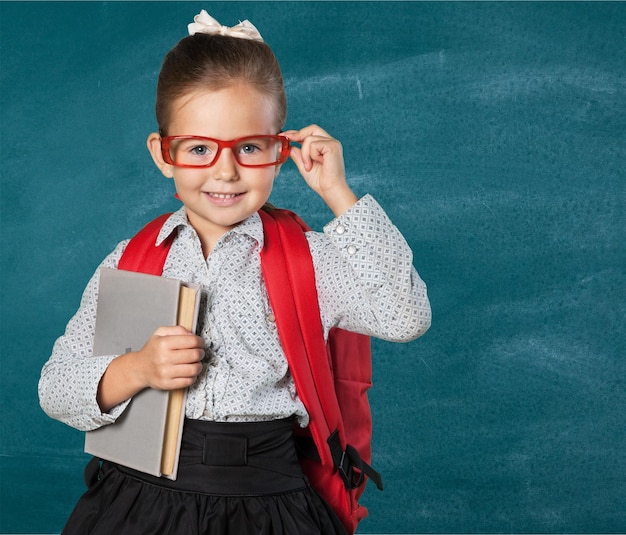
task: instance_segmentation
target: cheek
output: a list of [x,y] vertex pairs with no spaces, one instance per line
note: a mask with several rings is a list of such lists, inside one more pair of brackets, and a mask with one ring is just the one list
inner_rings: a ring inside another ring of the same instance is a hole
[[269,167],[254,170],[254,172],[250,174],[246,177],[246,181],[256,189],[264,190],[272,188],[275,179],[277,175],[276,167]]
[[254,195],[254,203],[258,205],[257,209],[267,202],[271,194],[273,188],[274,180],[274,171],[270,174],[266,175],[262,178],[258,176],[253,189]]
[[177,190],[183,189],[184,190],[188,190],[200,188],[204,182],[204,180],[196,171],[195,173],[181,168],[179,168],[174,172],[173,177]]
[[264,182],[265,190],[267,191],[268,195],[272,190],[277,173],[273,171],[265,178]]

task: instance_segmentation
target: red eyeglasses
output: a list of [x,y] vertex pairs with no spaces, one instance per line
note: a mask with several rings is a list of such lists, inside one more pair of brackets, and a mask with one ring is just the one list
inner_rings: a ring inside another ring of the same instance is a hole
[[244,167],[263,167],[277,165],[285,162],[289,155],[290,146],[288,137],[277,135],[266,135],[248,136],[226,141],[198,136],[182,135],[180,136],[166,136],[161,139],[161,148],[163,157],[166,163],[179,167],[194,168],[205,168],[214,165],[224,148],[231,149],[238,164]]

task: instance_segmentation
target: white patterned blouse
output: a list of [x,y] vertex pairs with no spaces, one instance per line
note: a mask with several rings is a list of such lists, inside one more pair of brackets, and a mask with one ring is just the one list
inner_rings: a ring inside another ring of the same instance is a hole
[[[166,221],[159,236],[161,241],[174,231],[178,232],[164,267],[163,276],[200,284],[203,292],[198,333],[204,338],[206,353],[201,374],[188,392],[186,414],[187,418],[233,422],[261,421],[296,416],[304,427],[308,422],[308,415],[297,394],[278,336],[261,273],[259,253],[263,245],[263,228],[258,214],[253,215],[222,237],[208,257],[204,257],[198,237],[181,208]],[[431,313],[425,285],[412,265],[413,255],[405,240],[377,202],[367,194],[346,213],[327,224],[322,232],[308,232],[307,236],[314,263],[320,311],[325,335],[335,326],[392,341],[409,341],[423,334],[430,327]],[[43,368],[39,384],[39,395],[42,408],[52,417],[80,430],[91,430],[115,421],[128,404],[124,403],[103,414],[95,399],[100,378],[115,355],[92,355],[99,276],[97,270],[84,291],[79,309],[55,344],[50,358]],[[127,241],[120,243],[100,266],[116,267]]]

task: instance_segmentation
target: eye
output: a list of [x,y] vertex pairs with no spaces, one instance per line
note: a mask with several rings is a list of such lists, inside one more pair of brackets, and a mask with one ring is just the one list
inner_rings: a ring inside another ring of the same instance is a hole
[[258,146],[254,144],[250,143],[246,143],[240,147],[240,153],[246,155],[251,155],[261,150],[262,149]]
[[197,156],[205,156],[209,154],[211,152],[209,148],[205,145],[198,145],[191,147],[189,150],[190,153]]

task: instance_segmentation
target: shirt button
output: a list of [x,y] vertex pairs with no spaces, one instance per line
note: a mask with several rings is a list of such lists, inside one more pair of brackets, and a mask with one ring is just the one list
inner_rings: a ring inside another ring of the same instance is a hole
[[349,245],[347,249],[347,253],[350,255],[355,255],[357,251],[357,247],[353,245]]
[[275,317],[274,314],[271,313],[267,315],[267,320],[272,323],[276,322],[275,321]]
[[346,229],[344,225],[340,224],[338,224],[335,230],[337,234],[344,234],[346,231]]

